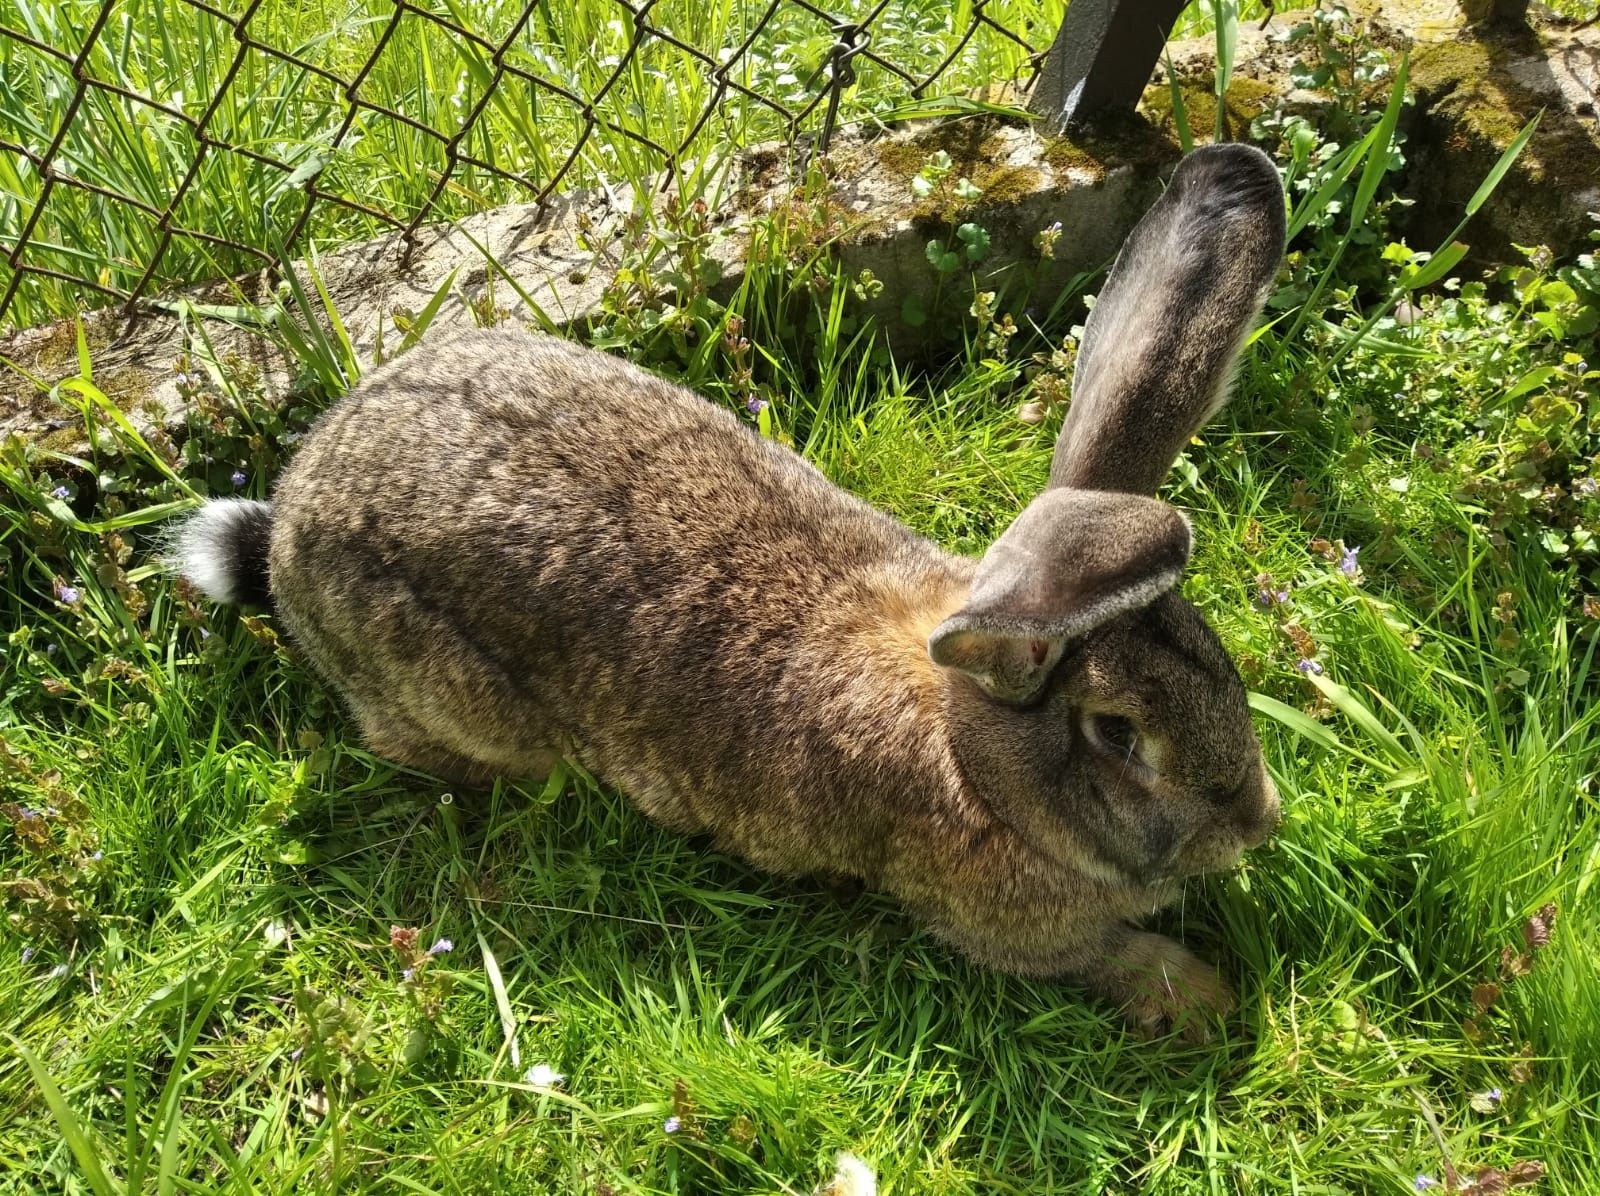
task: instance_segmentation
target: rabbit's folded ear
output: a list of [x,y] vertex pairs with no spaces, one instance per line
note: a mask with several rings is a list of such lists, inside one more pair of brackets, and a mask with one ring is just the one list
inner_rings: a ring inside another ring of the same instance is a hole
[[1228,144],[1196,149],[1179,164],[1166,191],[1129,235],[1087,320],[1075,370],[1072,403],[1057,443],[1049,485],[1154,495],[1185,444],[1224,401],[1233,364],[1278,272],[1285,245],[1285,198],[1276,170],[1265,154],[1246,145]]
[[1191,533],[1185,518],[1166,503],[1133,495],[1062,488],[1047,491],[1028,506],[984,556],[976,572],[965,605],[935,628],[928,641],[933,662],[968,673],[993,697],[1010,702],[1027,702],[1039,692],[1070,641],[1115,617],[1146,606],[1177,584],[1190,553]]

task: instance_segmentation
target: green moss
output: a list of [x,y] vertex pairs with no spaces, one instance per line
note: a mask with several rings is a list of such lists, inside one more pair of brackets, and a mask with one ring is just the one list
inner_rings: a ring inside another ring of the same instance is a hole
[[[1518,168],[1536,181],[1594,183],[1598,159],[1591,137],[1577,121],[1549,107],[1549,97],[1528,90],[1495,59],[1495,41],[1465,36],[1419,49],[1413,57],[1411,76],[1421,106],[1456,126],[1445,147],[1459,153],[1485,148],[1498,155],[1514,140],[1531,114],[1546,109],[1539,128],[1519,159]],[[1485,147],[1472,145],[1474,139],[1487,143]]]
[[[974,200],[964,200],[958,197],[950,184],[942,186],[927,198],[916,202],[909,209],[908,215],[914,227],[931,232],[935,227],[957,223],[975,213],[1015,203],[1038,191],[1045,181],[1045,173],[1035,166],[978,166],[967,177],[982,193]],[[957,176],[952,171],[951,182]]]
[[82,450],[86,439],[81,423],[75,423],[64,427],[56,429],[39,438],[37,442],[40,448],[50,451],[71,454],[75,454]]
[[1041,156],[1056,171],[1088,171],[1097,181],[1112,169],[1123,166],[1158,167],[1176,158],[1179,153],[1177,143],[1148,120],[1137,114],[1117,114],[1101,116],[1090,126],[1050,140]]
[[[101,391],[118,409],[131,416],[143,414],[143,408],[153,397],[153,389],[159,380],[159,375],[135,365],[95,372],[95,383]],[[44,449],[68,453],[82,452],[86,439],[81,419],[72,418],[67,425],[48,432],[37,438],[38,445]],[[48,406],[55,417],[72,416],[69,408],[57,406],[42,395],[35,402],[36,411]],[[55,380],[76,375],[75,355],[73,368],[42,376]]]
[[[1280,96],[1280,89],[1272,84],[1255,78],[1239,76],[1232,80],[1223,97],[1224,126],[1236,136],[1247,128],[1254,118],[1269,109]],[[1215,129],[1218,104],[1214,88],[1210,80],[1188,80],[1180,83],[1179,90],[1189,128],[1197,139],[1209,139]],[[1164,132],[1175,137],[1177,130],[1170,85],[1164,83],[1148,87],[1142,101],[1143,108],[1153,123]]]
[[1044,180],[1043,172],[1038,167],[1008,165],[981,169],[971,181],[983,191],[982,204],[998,204],[1015,202],[1039,190]]
[[[61,320],[52,326],[45,337],[24,356],[23,360],[30,373],[54,381],[73,374],[77,368],[77,322],[73,320]],[[96,321],[88,320],[85,326],[85,334],[91,355],[108,343],[108,338],[98,332]]]
[[1593,186],[1600,175],[1600,153],[1596,149],[1591,124],[1575,116],[1569,104],[1544,89],[1530,88],[1506,68],[1506,62],[1536,62],[1545,53],[1532,33],[1515,36],[1473,36],[1468,34],[1417,48],[1412,55],[1411,80],[1417,103],[1406,154],[1414,165],[1411,188],[1416,203],[1407,218],[1407,234],[1418,243],[1431,242],[1455,228],[1467,197],[1536,112],[1543,112],[1536,131],[1467,232],[1473,267],[1521,260],[1516,245],[1546,244],[1560,256],[1583,251],[1591,226],[1575,197]]
[[1042,157],[1056,171],[1080,170],[1090,172],[1097,181],[1107,172],[1108,164],[1101,155],[1093,151],[1076,137],[1066,136],[1049,140]]
[[1520,129],[1520,122],[1500,101],[1523,91],[1508,75],[1498,70],[1486,45],[1476,38],[1465,38],[1420,48],[1414,54],[1411,69],[1411,80],[1420,101],[1429,109],[1455,108],[1483,133],[1502,136],[1508,144]]
[[102,391],[120,410],[131,414],[137,412],[146,401],[152,398],[152,392],[159,376],[145,369],[130,366],[115,369],[107,373],[96,373],[96,382]]
[[[908,137],[881,138],[863,145],[847,173],[871,173],[904,188],[905,204],[895,215],[921,227],[954,223],[973,212],[993,206],[1011,204],[1038,190],[1046,180],[1043,170],[1031,165],[1011,165],[1004,162],[1014,143],[998,131],[996,120],[974,119],[930,123]],[[912,182],[935,154],[948,154],[951,167],[932,194],[920,200],[912,198]],[[976,200],[964,200],[955,195],[955,185],[965,178],[982,193]],[[870,236],[871,228],[862,228],[857,233]]]
[[[79,375],[78,321],[62,319],[35,338],[24,332],[24,347],[14,346],[6,352],[24,374],[50,385]],[[103,394],[122,411],[135,415],[151,398],[162,375],[139,365],[95,367],[93,381]],[[9,401],[31,409],[40,423],[70,415],[70,410],[17,376],[11,377],[18,387]],[[72,453],[82,449],[84,438],[81,422],[75,419],[67,425],[44,434],[37,441],[43,448]],[[84,336],[92,363],[101,360],[111,344],[111,321],[90,316],[84,319]]]
[[914,142],[885,138],[872,144],[872,152],[887,177],[908,183],[920,171],[930,155],[928,151]]
[[1005,148],[1005,140],[996,130],[996,121],[984,119],[944,120],[928,124],[909,137],[887,137],[868,142],[861,150],[879,165],[885,177],[909,184],[934,154],[942,151],[951,157],[951,177],[969,177],[977,184],[977,173],[993,165]]

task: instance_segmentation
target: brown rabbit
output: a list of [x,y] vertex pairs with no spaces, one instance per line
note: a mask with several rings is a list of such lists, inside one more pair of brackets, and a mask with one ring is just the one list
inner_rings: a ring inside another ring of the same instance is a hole
[[808,463],[693,393],[602,353],[519,331],[478,331],[418,349],[374,371],[313,429],[267,502],[209,502],[175,537],[177,568],[218,601],[271,601],[295,643],[349,702],[373,752],[464,783],[543,770],[556,755],[575,759],[668,828],[710,832],[721,847],[775,872],[857,877],[894,894],[937,934],[981,962],[1022,975],[1071,978],[1121,1005],[1134,1026],[1152,1031],[1231,1004],[1214,971],[1172,940],[1135,929],[1135,921],[1175,899],[1185,876],[1229,866],[1273,829],[1279,813],[1236,670],[1201,615],[1173,592],[1191,550],[1187,520],[1153,495],[1184,444],[1224,399],[1232,365],[1282,260],[1285,226],[1282,187],[1268,158],[1232,144],[1192,152],[1127,241],[1088,322],[1049,484],[978,562],[952,556],[831,484]]

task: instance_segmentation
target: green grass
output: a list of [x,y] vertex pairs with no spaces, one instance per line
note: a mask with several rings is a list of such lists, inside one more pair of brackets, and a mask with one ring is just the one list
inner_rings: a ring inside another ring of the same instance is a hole
[[[1282,835],[1237,872],[1194,885],[1162,925],[1221,964],[1243,1005],[1212,1044],[1140,1043],[1065,986],[1008,979],[970,966],[909,925],[891,901],[770,878],[648,823],[619,796],[578,775],[457,795],[365,754],[334,700],[260,621],[192,605],[157,573],[152,556],[162,520],[209,492],[264,493],[300,430],[342,387],[338,343],[286,336],[311,380],[284,405],[265,404],[247,377],[222,369],[204,383],[182,444],[131,436],[95,385],[93,360],[55,396],[100,436],[84,460],[13,442],[0,449],[0,1043],[0,1191],[88,1193],[812,1193],[842,1148],[870,1160],[888,1193],[1409,1193],[1415,1177],[1541,1161],[1548,1192],[1600,1191],[1600,673],[1596,566],[1579,533],[1600,526],[1600,498],[1581,496],[1600,444],[1594,368],[1578,358],[1598,303],[1594,271],[1549,265],[1495,285],[1411,295],[1423,315],[1406,328],[1379,317],[1368,340],[1327,363],[1420,263],[1385,256],[1388,176],[1357,153],[1334,197],[1365,191],[1359,229],[1315,198],[1326,172],[1295,193],[1307,227],[1229,408],[1174,473],[1167,495],[1192,515],[1199,548],[1185,586],[1240,661],[1287,814]],[[801,245],[759,260],[726,310],[691,292],[672,315],[615,307],[591,334],[740,408],[750,386],[774,401],[763,426],[794,442],[835,480],[955,550],[978,553],[1044,483],[1059,407],[1036,429],[1015,418],[1020,399],[1050,394],[1047,355],[1076,318],[1076,295],[1007,297],[1045,313],[1000,347],[952,300],[958,336],[932,365],[893,358],[802,228]],[[1560,916],[1525,977],[1502,977],[1502,949],[1523,953],[1525,920],[1552,901]],[[732,315],[753,344],[749,385],[720,346]],[[1359,577],[1347,577],[1314,541],[1361,545]],[[1322,678],[1302,676],[1289,622],[1313,640]],[[130,2],[132,44],[154,45],[155,11]],[[1287,607],[1253,603],[1263,572],[1289,591]],[[81,241],[94,266],[112,268],[116,241]],[[201,194],[221,213],[238,200],[219,176]],[[259,19],[292,22],[317,6],[267,5]],[[535,1063],[566,1076],[555,1091],[523,1081]],[[443,937],[454,945],[402,977],[417,950]],[[1502,991],[1479,1012],[1473,987],[1498,978]],[[86,203],[80,216],[114,225],[114,212]]]

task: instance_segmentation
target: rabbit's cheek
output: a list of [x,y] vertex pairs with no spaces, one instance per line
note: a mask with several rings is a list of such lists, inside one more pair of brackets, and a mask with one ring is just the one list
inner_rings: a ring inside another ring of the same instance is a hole
[[1157,816],[1145,820],[1140,838],[1146,864],[1141,870],[1141,876],[1151,883],[1171,874],[1174,861],[1181,844],[1181,837],[1177,827],[1167,819]]
[[1124,879],[1146,887],[1166,873],[1181,844],[1181,834],[1169,821],[1152,811],[1134,808],[1125,784],[1119,790],[1101,789],[1097,809],[1079,825],[1088,840],[1085,847]]

